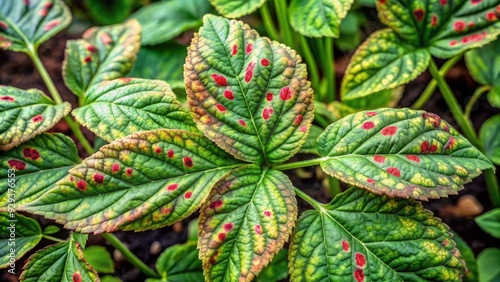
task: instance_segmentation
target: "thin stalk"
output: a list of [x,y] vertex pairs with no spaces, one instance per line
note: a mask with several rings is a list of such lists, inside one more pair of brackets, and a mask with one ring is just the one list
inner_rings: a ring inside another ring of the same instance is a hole
[[328,176],[328,180],[330,196],[333,198],[334,197],[338,194],[342,192],[341,190],[340,181],[337,179],[331,176]]
[[[45,67],[39,57],[37,52],[33,46],[29,46],[29,50],[28,54],[41,76],[48,89],[54,100],[58,104],[62,104],[63,101],[59,93],[47,71]],[[69,116],[64,116],[65,120],[70,128],[73,132],[84,148],[89,154],[95,153],[92,147],[81,131],[78,123]]]
[[324,161],[328,159],[328,157],[323,157],[325,158],[319,158],[308,160],[301,161],[289,163],[279,164],[272,167],[273,169],[278,170],[288,170],[292,169],[305,167],[310,166],[317,165]]
[[275,5],[275,8],[280,28],[280,30],[282,34],[284,43],[289,46],[295,49],[291,31],[291,28],[288,22],[288,18],[287,5],[286,0],[276,0],[274,1]]
[[47,235],[42,235],[43,238],[56,242],[61,243],[66,241],[64,240],[62,240],[62,239]]
[[[432,96],[435,91],[437,84],[436,79],[432,79],[415,103],[411,106],[411,108],[416,109],[421,109],[427,102]],[[451,69],[462,57],[461,53],[460,55],[453,57],[445,62],[439,71],[439,73],[441,77],[445,77],[446,75]]]
[[468,120],[470,117],[470,116],[472,109],[474,105],[477,101],[480,96],[485,93],[489,91],[492,88],[488,85],[484,85],[484,86],[479,87],[474,93],[473,95],[467,104],[465,110],[465,116]]
[[279,40],[279,36],[278,32],[275,27],[270,13],[269,8],[267,3],[261,6],[260,11],[260,12],[264,25],[265,29],[267,33],[272,40]]
[[325,98],[329,101],[334,101],[336,96],[336,88],[334,69],[333,46],[333,39],[329,37],[324,38],[325,45],[324,43],[325,51],[325,59],[323,60],[324,64],[324,74],[327,80],[327,94]]
[[323,210],[321,206],[322,204],[318,202],[299,189],[296,187],[294,187],[295,192],[297,196],[298,196],[308,203],[318,211]]
[[110,233],[103,233],[102,236],[105,239],[115,248],[120,251],[127,260],[128,261],[146,275],[151,278],[159,278],[159,276],[154,270],[150,268],[134,254],[130,250],[114,235]]
[[300,46],[302,51],[302,55],[303,55],[307,63],[308,69],[310,73],[310,76],[312,84],[314,91],[319,91],[319,75],[316,62],[312,53],[309,45],[306,38],[304,36],[300,35],[299,34]]

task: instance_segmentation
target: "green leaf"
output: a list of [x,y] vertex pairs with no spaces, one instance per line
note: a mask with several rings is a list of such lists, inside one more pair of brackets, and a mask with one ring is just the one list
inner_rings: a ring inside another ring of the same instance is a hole
[[367,96],[360,97],[343,101],[343,103],[353,109],[362,110],[369,110],[387,107],[394,107],[398,104],[402,97],[404,91],[404,87],[400,86],[393,89],[387,89],[377,92],[371,94]]
[[40,250],[31,256],[24,267],[20,280],[22,282],[52,281],[99,281],[99,277],[95,271],[84,259],[80,244],[72,238],[68,241],[52,245]]
[[199,226],[199,238],[198,245],[205,272],[205,278],[209,281],[251,281],[267,265],[283,246],[289,237],[297,216],[297,205],[293,186],[288,177],[278,170],[262,170],[258,165],[249,165],[234,170],[217,183],[200,211]]
[[492,162],[498,165],[500,165],[500,115],[495,115],[484,122],[480,129],[479,134],[480,139],[484,147],[486,156],[489,157]]
[[486,85],[494,86],[496,85],[500,86],[500,40],[497,40],[487,45],[480,48],[473,49],[465,53],[465,61],[468,69],[470,73],[474,80],[481,84]]
[[265,268],[262,271],[256,279],[256,282],[277,282],[287,278],[288,277],[287,254],[287,250],[282,248],[278,253],[273,259],[269,265]]
[[281,44],[259,36],[256,32],[241,22],[207,14],[204,18],[204,25],[195,36],[188,50],[184,73],[189,103],[192,115],[199,129],[220,147],[240,159],[256,163],[280,163],[292,157],[300,148],[306,137],[313,118],[314,107],[312,93],[307,77],[306,65],[302,63],[295,51]]
[[82,98],[88,89],[92,86],[107,80],[111,80],[125,76],[130,71],[135,60],[140,47],[140,38],[141,28],[137,21],[132,20],[122,24],[103,27],[94,27],[89,29],[83,34],[83,38],[78,40],[68,40],[63,65],[63,78],[66,85],[73,93]]
[[203,272],[201,260],[198,257],[198,251],[196,247],[196,242],[188,242],[190,243],[174,245],[166,249],[159,257],[156,263],[156,267],[158,274],[162,277],[162,281],[171,282],[199,281],[203,281]]
[[341,97],[343,101],[359,98],[387,89],[391,89],[409,82],[414,79],[427,68],[430,61],[430,53],[425,49],[416,48],[401,39],[390,29],[383,29],[372,34],[356,51],[349,63],[344,76],[341,87]]
[[293,235],[289,250],[290,281],[454,281],[459,281],[465,268],[446,225],[436,218],[417,201],[376,195],[358,188],[352,188],[336,196],[330,204],[322,206],[320,210],[310,210],[302,214]]
[[[108,275],[104,275],[106,276],[101,277],[101,282],[122,282],[122,280],[117,277]],[[147,278],[146,281],[149,281]]]
[[165,128],[195,131],[196,129],[188,111],[178,102],[169,85],[163,81],[142,79],[121,78],[115,80],[103,82],[92,87],[88,90],[84,101],[85,106],[78,108],[73,111],[76,120],[104,139],[109,142],[126,136],[134,132]]
[[83,255],[85,259],[97,272],[102,273],[114,273],[114,269],[115,267],[114,262],[110,254],[105,247],[101,246],[89,246],[83,250]]
[[[31,202],[37,199],[43,194],[54,187],[55,183],[68,174],[68,170],[80,162],[80,159],[74,142],[68,137],[59,133],[44,133],[27,142],[7,152],[0,152],[0,189],[0,210],[7,206],[9,184],[15,186],[16,204],[17,206],[21,206]],[[9,169],[15,169],[15,172],[9,171]]]
[[198,28],[202,23],[201,18],[211,10],[208,0],[175,0],[171,1],[164,1],[147,5],[136,12],[130,17],[137,19],[142,27],[142,45],[154,45],[168,41],[188,30]]
[[318,137],[323,131],[324,130],[320,127],[315,125],[312,125],[310,129],[309,133],[304,144],[303,145],[298,153],[314,154],[318,155],[319,154],[317,150],[317,145],[316,141]]
[[479,216],[475,218],[476,223],[486,232],[496,238],[500,238],[500,208],[496,208]]
[[339,36],[339,32],[341,20],[346,16],[354,0],[341,0],[337,1],[317,0],[292,0],[289,10],[290,18],[290,23],[293,28],[301,34],[310,37],[333,37],[335,38]]
[[58,226],[54,225],[50,225],[48,226],[43,230],[43,234],[45,235],[49,235],[54,234],[60,231],[60,228]]
[[466,242],[455,232],[452,229],[451,231],[453,234],[453,240],[455,241],[457,249],[460,251],[461,257],[465,263],[467,270],[463,277],[463,282],[478,282],[478,277],[477,262],[474,254],[472,250]]
[[479,47],[495,39],[500,32],[500,23],[498,19],[500,12],[498,0],[455,0],[451,1],[445,0],[434,1],[428,0],[415,1],[397,0],[383,0],[376,3],[381,21],[393,29],[401,39],[415,46],[428,47],[431,54],[437,57],[445,59],[459,54],[468,49]]
[[265,4],[266,0],[210,0],[210,3],[214,6],[218,13],[226,17],[231,18],[238,18],[252,13]]
[[[35,247],[39,243],[42,238],[42,232],[38,222],[28,217],[21,215],[9,210],[9,212],[0,212],[0,268],[4,268],[9,267],[10,264],[24,256],[29,251]],[[8,207],[14,209],[15,207],[15,198],[8,197],[14,200]]]
[[71,107],[68,101],[58,105],[48,97],[43,94],[40,90],[34,89],[24,90],[8,86],[0,86],[0,150],[9,150],[20,144],[49,129],[57,123],[62,118],[69,113]]
[[65,28],[71,23],[71,14],[68,8],[63,1],[57,0],[5,0],[0,6],[0,49],[3,49],[28,53],[34,53],[39,46]]
[[88,238],[88,234],[85,234],[76,232],[72,232],[72,236],[75,241],[79,243],[83,250],[86,246],[86,245]]
[[65,224],[65,228],[72,229],[85,233],[113,232],[119,229],[139,231],[158,228],[172,224],[188,216],[196,210],[206,198],[213,184],[232,168],[240,166],[239,162],[221,150],[200,134],[175,130],[156,130],[133,134],[104,146],[95,154],[88,158],[80,165],[69,171],[71,175],[63,179],[51,190],[35,202],[23,207],[26,210],[55,220],[59,223]]
[[500,265],[500,249],[496,248],[488,248],[481,252],[478,257],[477,262],[478,264],[479,282],[497,282],[500,274],[500,268],[497,267]]
[[463,185],[480,174],[482,170],[493,168],[491,162],[465,138],[459,134],[437,115],[408,109],[386,109],[367,111],[350,115],[327,127],[318,140],[318,150],[324,160],[321,164],[322,169],[329,174],[347,183],[361,187],[378,194],[408,198],[424,199],[444,197],[463,189]]
[[188,233],[187,237],[188,242],[197,242],[198,240],[198,218],[191,220],[188,225]]
[[500,108],[500,85],[491,89],[489,93],[488,94],[488,100],[489,102],[493,107]]
[[116,24],[121,22],[125,20],[130,14],[132,12],[135,0],[108,0],[104,1],[98,0],[84,0],[84,3],[88,10],[90,17],[94,20],[101,24],[105,25]]

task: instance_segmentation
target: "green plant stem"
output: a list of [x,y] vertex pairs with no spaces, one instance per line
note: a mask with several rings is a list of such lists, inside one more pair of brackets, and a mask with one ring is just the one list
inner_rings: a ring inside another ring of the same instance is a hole
[[328,176],[328,180],[330,196],[333,198],[334,197],[338,194],[342,192],[341,190],[340,181],[337,179],[331,176]]
[[[41,76],[48,89],[54,100],[58,104],[62,104],[63,101],[59,93],[47,71],[45,67],[39,57],[37,52],[33,46],[29,46],[29,50],[28,54]],[[95,153],[92,147],[81,131],[78,123],[69,116],[64,116],[65,120],[72,131],[80,142],[84,148],[89,154]]]
[[61,243],[66,241],[64,240],[62,240],[62,239],[47,235],[42,235],[43,238],[56,242]]
[[151,278],[159,278],[159,276],[154,270],[150,268],[134,254],[130,250],[114,235],[110,233],[103,233],[102,236],[105,239],[115,248],[120,251],[127,260],[128,261],[146,275]]
[[279,37],[278,32],[276,29],[269,10],[268,3],[266,3],[260,7],[260,12],[264,25],[265,29],[267,33],[272,40],[279,40]]
[[336,87],[334,70],[333,47],[333,39],[329,37],[324,38],[325,59],[323,60],[324,66],[324,74],[327,80],[327,90],[326,97],[327,101],[334,101],[336,96]]
[[[415,103],[411,106],[411,108],[416,109],[421,109],[427,102],[432,96],[437,86],[437,82],[436,79],[432,79]],[[439,71],[439,73],[441,77],[445,77],[445,76],[450,70],[462,57],[462,55],[458,55],[454,57],[453,57],[445,62]]]
[[474,105],[477,101],[480,96],[485,93],[489,91],[492,88],[488,85],[484,85],[484,86],[479,87],[474,93],[473,95],[467,104],[465,110],[465,116],[468,120],[470,118],[470,114]]
[[286,0],[275,0],[274,2],[281,33],[282,33],[284,43],[294,49],[296,49],[294,45],[295,45],[292,37],[291,28],[288,22],[288,18],[287,5]]
[[312,86],[315,92],[320,90],[319,89],[319,75],[316,62],[312,53],[309,45],[307,40],[304,36],[300,35],[299,34],[300,46],[302,51],[302,55],[303,55],[305,59],[310,73],[309,77],[311,78]]
[[295,192],[297,196],[298,196],[315,208],[317,210],[323,210],[322,206],[321,208],[321,203],[318,202],[296,187],[294,187]]
[[292,169],[299,168],[316,165],[320,164],[321,162],[329,159],[329,157],[322,157],[324,158],[319,158],[301,161],[289,163],[279,164],[272,167],[273,169],[278,170],[288,170]]

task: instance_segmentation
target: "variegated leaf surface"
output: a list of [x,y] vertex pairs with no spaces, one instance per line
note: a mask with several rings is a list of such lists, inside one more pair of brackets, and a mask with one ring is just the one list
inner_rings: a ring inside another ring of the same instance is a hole
[[214,6],[218,13],[226,17],[231,18],[237,18],[249,14],[253,12],[265,4],[266,0],[210,0],[210,3]]
[[411,199],[403,199],[377,195],[358,188],[352,188],[336,196],[330,204],[325,205],[319,210],[310,210],[302,214],[292,237],[289,252],[289,267],[292,281],[354,281],[358,282],[369,281],[460,281],[465,267],[447,226],[422,207],[421,203]]
[[52,219],[68,228],[84,233],[92,233],[113,232],[117,230],[130,230],[139,231],[159,228],[176,222],[188,216],[196,210],[207,197],[212,186],[227,172],[241,164],[200,134],[176,130],[155,130],[133,134],[104,146],[96,153],[71,170],[70,175],[58,182],[56,186],[36,201],[22,207],[22,209]]
[[465,138],[435,114],[407,109],[387,109],[372,111],[365,111],[350,115],[329,126],[318,138],[318,150],[323,159],[321,166],[325,172],[347,183],[361,187],[378,194],[408,198],[423,199],[445,197],[462,189],[464,184],[480,174],[482,170],[494,168],[491,162]]
[[16,146],[51,128],[62,118],[69,113],[71,107],[69,103],[65,102],[58,105],[39,90],[35,89],[24,90],[8,86],[0,86],[0,150],[9,150]]
[[195,36],[189,49],[184,72],[189,104],[192,114],[199,129],[219,146],[236,157],[249,162],[270,164],[283,162],[293,156],[300,148],[305,139],[313,118],[314,104],[305,64],[300,63],[301,59],[295,51],[281,44],[259,36],[256,32],[241,22],[207,14],[204,18],[204,25]]
[[94,27],[89,29],[83,34],[83,38],[78,40],[68,40],[63,65],[63,78],[66,85],[72,92],[78,96],[83,97],[88,89],[94,85],[107,80],[111,80],[125,76],[131,70],[140,48],[141,27],[136,20],[131,20],[126,23],[102,27]]
[[234,170],[228,174],[216,184],[209,197],[201,209],[199,221],[199,237],[198,246],[204,267],[205,277],[208,281],[251,281],[271,260],[289,238],[297,216],[297,205],[293,186],[288,177],[279,171],[263,169],[256,165],[248,165]]
[[[59,133],[53,134],[47,133],[43,133],[13,149],[6,152],[0,152],[0,210],[6,210],[8,201],[9,178],[15,178],[15,200],[16,206],[22,206],[35,200],[54,186],[54,184],[68,174],[68,170],[81,162],[74,142],[68,137]],[[9,169],[15,169],[13,173],[9,172]]]
[[85,105],[74,110],[73,114],[78,121],[102,138],[110,142],[136,132],[163,128],[193,131],[197,130],[188,112],[177,100],[169,85],[163,81],[131,78],[121,78],[110,81],[102,82],[91,87],[87,92],[83,101]]
[[0,49],[4,49],[28,53],[33,53],[43,43],[68,26],[71,21],[71,14],[64,1],[58,0],[2,0],[0,7]]

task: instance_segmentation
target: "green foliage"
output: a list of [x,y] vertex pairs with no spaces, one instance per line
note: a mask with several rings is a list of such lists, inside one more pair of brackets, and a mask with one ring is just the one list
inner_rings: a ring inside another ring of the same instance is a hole
[[49,235],[54,234],[60,231],[60,228],[58,226],[52,225],[47,226],[45,229],[44,229],[42,233],[45,235]]
[[452,230],[453,235],[453,239],[455,242],[457,248],[460,252],[461,257],[465,263],[467,270],[463,277],[463,282],[478,282],[478,271],[477,262],[474,254],[471,248],[467,244],[457,233]]
[[404,87],[400,86],[393,89],[385,89],[378,92],[373,93],[367,96],[359,97],[351,99],[343,99],[342,102],[347,106],[353,109],[358,110],[369,110],[388,107],[395,107],[398,103],[402,97],[404,91]]
[[147,282],[173,282],[196,281],[203,281],[203,274],[202,263],[200,259],[198,259],[198,252],[195,242],[187,242],[189,243],[175,245],[168,248],[160,255],[156,263],[156,268],[161,278],[162,279],[148,279]]
[[129,16],[133,9],[135,0],[108,0],[104,1],[98,0],[84,0],[84,3],[88,10],[89,15],[92,19],[98,23],[105,25],[116,24],[124,20]]
[[495,282],[499,281],[500,277],[500,269],[497,267],[500,263],[500,249],[496,248],[488,248],[480,253],[477,260],[479,277],[479,282]]
[[210,3],[214,6],[218,13],[226,17],[231,18],[236,18],[252,13],[260,7],[265,4],[266,0],[210,0]]
[[488,156],[493,163],[500,165],[500,115],[495,115],[484,122],[479,132],[480,139],[484,147],[486,156]]
[[485,231],[491,235],[496,238],[500,238],[500,208],[496,208],[482,215],[475,218],[476,223]]
[[282,248],[275,256],[271,262],[267,267],[263,269],[259,276],[256,278],[256,282],[277,282],[287,278],[288,274],[287,257],[287,250]]
[[97,272],[102,273],[113,273],[115,268],[113,259],[112,259],[110,254],[105,247],[99,246],[91,246],[83,249],[83,255],[85,259]]

